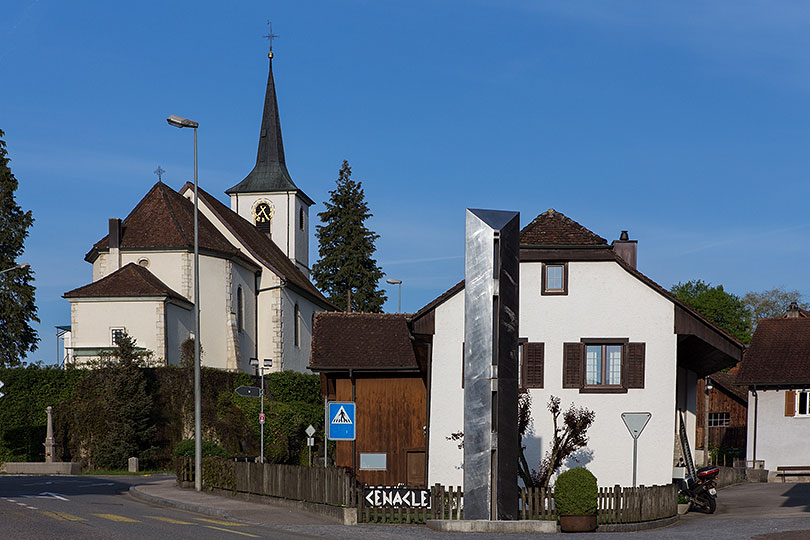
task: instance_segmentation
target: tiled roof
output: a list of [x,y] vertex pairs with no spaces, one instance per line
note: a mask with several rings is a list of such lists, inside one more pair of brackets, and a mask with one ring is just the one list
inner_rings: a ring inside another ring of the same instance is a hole
[[78,298],[93,297],[98,298],[121,297],[158,297],[162,296],[189,302],[186,298],[172,289],[153,274],[146,268],[134,263],[129,263],[118,270],[101,279],[89,284],[70,291],[64,294],[64,298]]
[[736,384],[736,374],[729,372],[717,372],[709,375],[713,382],[735,396],[743,402],[747,402],[748,393],[746,389]]
[[[193,204],[188,200],[162,182],[157,182],[123,221],[120,243],[121,250],[134,249],[193,249],[194,230],[193,213]],[[199,218],[199,245],[201,250],[207,250],[231,256],[240,254],[238,250],[200,213]],[[108,251],[108,235],[96,243],[84,258],[92,263],[99,253]]]
[[[334,310],[334,307],[312,283],[270,238],[263,232],[222,203],[215,197],[198,187],[198,191],[200,198],[222,222],[243,244],[248,252],[282,278],[310,295],[326,307]],[[179,191],[193,190],[193,184],[188,183]]]
[[737,384],[748,385],[766,385],[784,386],[795,385],[810,386],[810,318],[795,318],[765,319],[759,321],[748,349],[745,354],[737,378]]
[[367,369],[390,369],[417,370],[418,365],[409,333],[405,315],[332,312],[322,312],[315,315],[311,350],[310,369],[317,371],[340,368]]
[[539,215],[535,219],[522,229],[520,236],[520,245],[549,246],[594,246],[607,245],[607,241],[578,223],[553,209],[549,210]]

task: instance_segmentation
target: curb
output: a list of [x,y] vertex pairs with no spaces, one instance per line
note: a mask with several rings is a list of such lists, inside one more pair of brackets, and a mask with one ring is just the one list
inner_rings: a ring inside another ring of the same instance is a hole
[[172,499],[151,495],[140,490],[141,486],[131,486],[128,491],[131,496],[137,499],[156,504],[175,508],[187,511],[204,514],[216,517],[220,517],[230,519],[234,518],[226,511],[206,506],[179,501]]

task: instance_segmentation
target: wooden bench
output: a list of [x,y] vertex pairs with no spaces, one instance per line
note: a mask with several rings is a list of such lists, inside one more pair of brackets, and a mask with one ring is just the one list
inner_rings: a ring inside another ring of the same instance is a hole
[[784,484],[785,482],[785,477],[789,475],[792,476],[801,476],[810,475],[810,466],[778,466],[776,475],[777,477],[781,476]]

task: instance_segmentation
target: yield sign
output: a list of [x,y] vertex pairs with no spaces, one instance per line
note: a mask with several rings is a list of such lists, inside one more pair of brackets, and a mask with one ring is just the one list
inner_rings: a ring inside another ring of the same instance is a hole
[[635,439],[637,439],[651,418],[651,413],[647,412],[626,412],[621,415],[624,422],[631,435]]

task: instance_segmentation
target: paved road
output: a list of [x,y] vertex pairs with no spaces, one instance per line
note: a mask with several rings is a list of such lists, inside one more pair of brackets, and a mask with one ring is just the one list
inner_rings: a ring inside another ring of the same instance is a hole
[[151,481],[142,477],[88,477],[1,476],[0,481],[0,538],[6,540],[67,539],[122,539],[177,540],[181,539],[210,540],[226,538],[272,538],[298,540],[309,536],[297,531],[276,529],[155,506],[134,499],[126,493],[132,484]]

